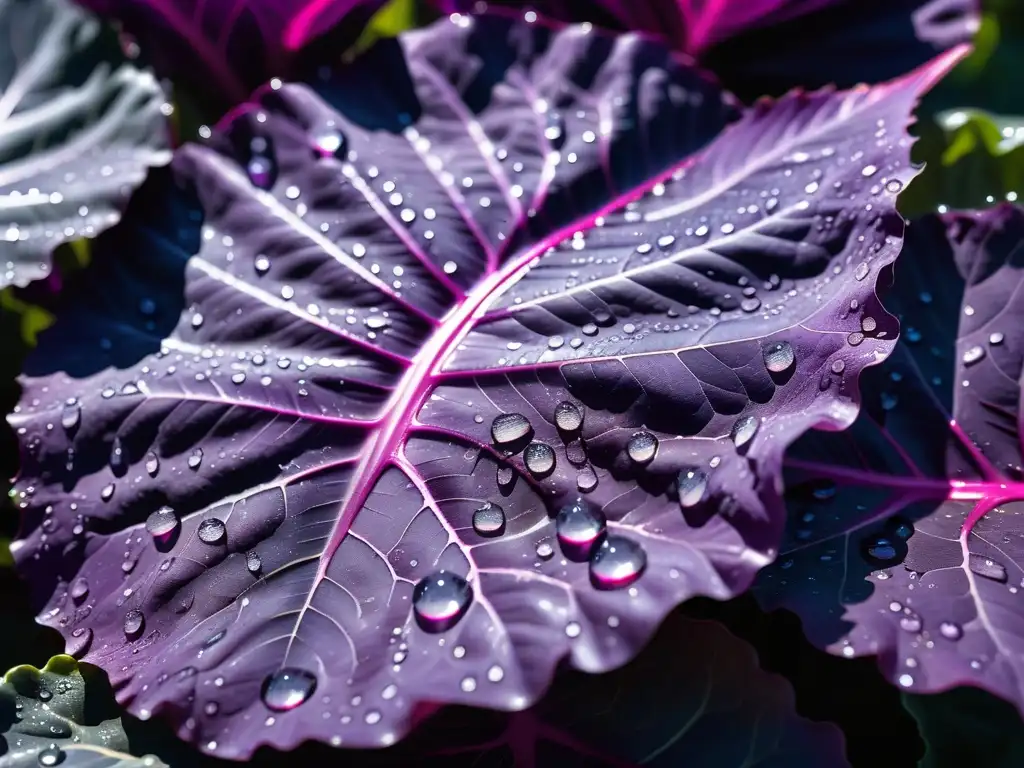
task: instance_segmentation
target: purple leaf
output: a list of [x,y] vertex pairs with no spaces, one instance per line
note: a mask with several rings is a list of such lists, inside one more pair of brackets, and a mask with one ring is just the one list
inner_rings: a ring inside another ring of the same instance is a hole
[[1021,706],[1019,647],[1024,614],[1024,550],[1019,399],[1022,356],[1013,320],[1024,310],[1020,302],[1024,211],[1005,204],[985,213],[922,219],[910,226],[907,250],[896,270],[895,288],[886,304],[900,314],[906,341],[884,366],[865,378],[865,412],[848,435],[809,436],[794,447],[790,460],[791,527],[777,563],[763,573],[756,592],[765,605],[788,607],[802,616],[810,639],[844,656],[877,654],[883,670],[896,684],[922,694],[965,684],[982,687]]
[[589,23],[610,29],[647,32],[665,39],[716,74],[724,86],[748,102],[766,94],[779,95],[795,87],[815,88],[831,84],[847,88],[862,82],[880,82],[911,71],[941,51],[971,40],[980,23],[979,0],[601,0],[585,3],[568,0],[494,0],[488,3],[471,0],[432,0],[444,12],[477,11],[488,6],[532,10],[560,20]]
[[200,98],[219,114],[248,97],[253,89],[274,77],[297,76],[298,56],[314,40],[336,32],[336,38],[324,42],[331,61],[338,59],[348,43],[354,41],[365,23],[384,4],[384,0],[78,0],[81,4],[107,17],[119,20],[139,42],[145,55],[151,58],[161,75],[184,81],[190,96]]
[[[98,323],[112,280],[84,281],[80,302],[43,338],[32,371],[73,347],[92,375],[29,375],[13,422],[24,449],[16,498],[26,511],[17,564],[48,604],[40,620],[61,630],[75,651],[108,670],[123,702],[142,717],[161,711],[206,751],[241,759],[263,743],[286,749],[309,738],[350,746],[379,746],[400,739],[425,701],[520,710],[543,694],[560,659],[591,673],[628,662],[673,606],[697,594],[725,599],[743,590],[774,554],[784,521],[778,477],[784,447],[809,427],[845,427],[856,415],[856,377],[891,351],[897,326],[874,297],[875,276],[901,250],[903,223],[893,206],[895,193],[914,176],[905,127],[917,98],[964,53],[958,50],[900,81],[874,89],[794,95],[776,104],[761,102],[700,152],[732,111],[700,76],[637,35],[610,38],[582,29],[463,17],[383,44],[316,92],[299,85],[268,90],[216,134],[210,146],[182,148],[176,170],[195,187],[206,214],[199,252],[186,266],[184,313],[157,353],[131,364],[119,344],[138,350],[142,340],[121,322]],[[138,243],[176,258],[186,232],[166,236],[144,228]]]
[[11,0],[0,5],[0,40],[4,40],[0,57],[0,203],[4,211],[0,234],[0,288],[12,284],[23,286],[49,273],[51,251],[64,241],[97,234],[116,222],[131,191],[142,181],[149,167],[167,164],[170,158],[165,120],[161,110],[166,98],[151,73],[132,67],[119,50],[113,34],[103,29],[95,18],[64,0]]

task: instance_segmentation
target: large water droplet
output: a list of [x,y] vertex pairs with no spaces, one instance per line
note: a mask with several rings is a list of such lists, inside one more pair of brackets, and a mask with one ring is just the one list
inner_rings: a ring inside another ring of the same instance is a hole
[[274,167],[272,162],[269,158],[262,156],[254,156],[249,161],[247,167],[247,172],[251,182],[255,186],[263,190],[270,189],[273,185],[274,175]]
[[986,353],[984,348],[978,345],[975,345],[966,350],[963,355],[962,360],[965,366],[970,366],[979,362],[985,357]]
[[1002,564],[984,556],[973,553],[969,555],[968,562],[969,569],[974,573],[985,578],[1005,584],[1008,580],[1008,575],[1006,569]]
[[512,485],[515,479],[515,473],[512,467],[505,465],[499,465],[496,470],[496,482],[499,488],[504,489],[509,489]]
[[900,551],[895,542],[887,536],[877,535],[865,540],[862,545],[862,552],[866,560],[876,565],[885,566],[891,565],[899,559]]
[[224,539],[226,532],[226,528],[224,522],[217,518],[209,518],[202,521],[199,525],[197,531],[198,538],[203,542],[207,544],[216,544],[220,542]]
[[959,640],[963,635],[963,630],[960,624],[949,621],[942,621],[939,626],[939,631],[942,637],[951,640]]
[[545,138],[549,141],[552,148],[556,150],[560,149],[564,145],[566,138],[564,120],[557,111],[549,110],[546,115],[546,125],[544,131]]
[[545,476],[552,472],[555,466],[556,458],[553,448],[545,443],[537,442],[532,442],[526,448],[524,452],[524,462],[528,470],[533,474],[537,476]]
[[145,468],[150,477],[154,477],[158,474],[160,467],[159,459],[155,453],[151,451],[147,455],[145,464]]
[[192,451],[187,460],[187,464],[190,469],[197,470],[201,465],[203,458],[203,452],[202,448],[198,447]]
[[586,464],[587,460],[586,450],[582,439],[578,438],[566,444],[565,451],[567,460],[573,465],[578,467]]
[[569,559],[579,562],[586,560],[606,532],[606,521],[602,512],[581,499],[560,508],[555,518],[556,534],[563,552]]
[[472,588],[463,577],[453,572],[442,570],[421,579],[416,585],[413,592],[413,602],[414,614],[418,624],[425,631],[433,633],[442,632],[454,626],[462,617],[468,609],[472,601],[473,593]]
[[502,507],[491,502],[486,502],[474,511],[472,519],[472,526],[476,533],[486,537],[497,536],[504,532],[506,521],[505,513]]
[[83,577],[79,577],[74,580],[71,585],[69,591],[71,597],[76,603],[84,600],[89,595],[89,585],[87,580]]
[[773,373],[782,373],[790,369],[793,365],[795,361],[795,353],[790,343],[785,341],[781,341],[768,344],[762,349],[765,365],[767,370]]
[[171,507],[164,506],[151,513],[147,518],[145,525],[147,531],[157,544],[166,545],[176,538],[180,525],[179,518]]
[[142,633],[145,621],[141,611],[134,609],[127,612],[124,617],[123,624],[123,631],[126,637],[130,640],[134,640]]
[[554,418],[557,427],[564,432],[575,432],[580,429],[583,421],[583,414],[580,408],[572,402],[566,401],[562,401],[555,407]]
[[641,431],[632,435],[627,444],[626,450],[629,457],[635,464],[645,465],[651,462],[654,458],[657,452],[659,443],[657,437],[651,433],[646,431]]
[[678,489],[680,505],[684,508],[694,507],[704,499],[708,485],[708,474],[695,466],[680,470],[678,477]]
[[525,416],[517,413],[501,414],[493,420],[491,427],[492,439],[496,445],[502,446],[514,443],[523,439],[531,432],[531,425]]
[[345,136],[335,128],[327,127],[318,134],[315,139],[315,145],[318,152],[323,156],[328,156],[343,157],[345,153],[346,143]]
[[311,697],[317,687],[317,680],[314,675],[304,670],[295,668],[284,668],[268,676],[264,681],[261,692],[262,699],[266,707],[272,711],[283,712],[292,710],[304,703]]
[[738,450],[748,447],[758,430],[760,422],[755,416],[749,415],[740,418],[735,423],[731,431],[731,438]]
[[59,765],[65,760],[65,753],[59,746],[52,744],[39,751],[37,758],[40,765],[46,768]]
[[258,552],[251,550],[246,553],[246,569],[252,574],[258,574],[262,568],[262,559]]
[[75,430],[80,425],[81,412],[81,408],[75,400],[69,400],[63,407],[61,417],[61,424],[64,429],[70,432]]
[[598,484],[598,478],[596,473],[592,467],[587,466],[578,470],[577,475],[577,489],[583,493],[588,493],[594,490]]
[[647,556],[642,547],[633,540],[620,536],[607,536],[595,550],[590,560],[590,577],[594,586],[600,589],[616,589],[625,587],[633,583],[642,575],[647,563]]

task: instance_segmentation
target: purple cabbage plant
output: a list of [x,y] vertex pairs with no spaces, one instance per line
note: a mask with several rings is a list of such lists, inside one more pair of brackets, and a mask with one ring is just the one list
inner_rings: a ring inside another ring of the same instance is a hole
[[[927,274],[890,291],[890,310],[940,324],[960,274],[964,303],[955,404],[944,408],[925,370],[947,358],[896,345],[899,323],[875,289],[888,287],[905,234],[895,199],[915,175],[907,130],[916,101],[966,53],[961,45],[883,85],[795,92],[744,108],[685,57],[643,35],[537,21],[533,14],[456,15],[376,48],[303,84],[272,80],[201,142],[179,148],[170,170],[151,173],[126,217],[96,241],[96,262],[70,289],[22,377],[23,397],[9,420],[21,440],[21,469],[14,490],[24,528],[11,549],[68,653],[106,669],[121,703],[142,719],[167,717],[181,736],[211,755],[243,760],[263,745],[289,750],[307,739],[350,748],[392,745],[440,705],[523,711],[546,692],[559,664],[601,673],[627,664],[672,609],[699,594],[723,600],[750,589],[803,615],[813,638],[845,654],[880,653],[897,683],[935,690],[967,679],[1012,698],[1013,555],[999,555],[988,532],[1014,539],[1011,329],[979,307],[1011,308],[1015,212],[913,223],[902,264]],[[895,501],[838,515],[840,490],[860,484],[871,494],[890,490],[891,468],[869,462],[874,446],[910,461],[908,450],[950,450],[932,478],[907,463],[908,481],[895,477]],[[955,418],[941,444],[886,409],[892,380],[914,388],[908,399]],[[787,476],[790,517],[836,497],[827,532],[787,525],[782,455],[795,446]],[[784,731],[836,750],[835,735],[800,722],[779,699]],[[815,581],[842,561],[838,590],[823,611]],[[845,604],[855,629],[824,640]],[[323,32],[308,2],[302,29]],[[930,302],[903,295],[931,283]]]

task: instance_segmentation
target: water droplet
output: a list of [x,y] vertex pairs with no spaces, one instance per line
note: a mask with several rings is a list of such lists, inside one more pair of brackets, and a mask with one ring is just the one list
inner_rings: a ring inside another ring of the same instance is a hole
[[577,473],[577,489],[583,493],[588,493],[594,490],[598,484],[598,478],[592,467],[583,467]]
[[281,712],[293,710],[305,702],[311,697],[317,686],[317,680],[315,676],[307,671],[295,668],[284,668],[268,676],[263,683],[261,694],[262,699],[266,707],[272,711]]
[[566,459],[573,465],[578,467],[584,465],[587,461],[587,457],[585,447],[581,439],[577,438],[565,446]]
[[202,521],[199,525],[197,531],[198,538],[203,542],[207,544],[215,544],[219,543],[224,539],[226,532],[226,528],[224,522],[217,518],[209,518]]
[[496,445],[507,445],[524,439],[531,431],[531,425],[525,416],[517,413],[501,414],[493,420],[491,427],[492,439]]
[[499,488],[507,488],[511,486],[515,478],[515,474],[512,468],[506,465],[498,465],[496,472],[496,482]]
[[145,464],[145,468],[150,477],[154,477],[158,474],[160,466],[159,459],[155,453],[151,451],[147,455]]
[[903,673],[905,674],[900,675],[898,679],[899,684],[903,687],[909,687],[914,684],[914,680],[911,674]]
[[566,139],[564,121],[559,113],[550,109],[546,115],[546,125],[544,129],[544,135],[554,150],[560,149],[564,144]]
[[775,373],[780,373],[784,372],[792,367],[795,361],[795,353],[790,343],[785,341],[769,343],[763,349],[763,354],[765,365],[768,371]]
[[421,579],[415,586],[412,597],[415,616],[418,624],[425,631],[434,633],[444,631],[455,625],[469,608],[473,595],[472,587],[463,577],[453,572],[442,570]]
[[565,432],[575,432],[581,428],[583,420],[583,414],[579,407],[570,401],[563,401],[556,405],[554,413],[554,418],[556,426],[561,430]]
[[145,622],[144,617],[141,611],[134,609],[127,612],[124,617],[123,624],[123,631],[126,637],[130,640],[136,639],[142,632]]
[[569,559],[581,562],[587,559],[606,531],[606,521],[603,514],[582,499],[578,499],[574,502],[566,505],[560,509],[555,518],[556,534],[563,552]]
[[740,418],[735,422],[731,431],[731,438],[738,450],[748,447],[758,430],[760,422],[755,416],[749,415]]
[[556,457],[553,448],[545,443],[537,442],[532,442],[526,448],[524,452],[524,462],[528,470],[533,474],[537,476],[545,476],[555,469]]
[[262,560],[258,552],[251,550],[246,553],[246,569],[252,574],[258,574],[262,568]]
[[861,321],[861,327],[864,332],[869,333],[874,332],[877,327],[877,321],[873,317],[869,316],[864,316]]
[[537,543],[535,549],[536,553],[539,558],[543,560],[548,560],[553,556],[554,550],[550,542],[546,540]]
[[862,175],[865,177],[870,177],[874,175],[878,170],[875,165],[866,165],[862,170]]
[[344,155],[346,141],[344,135],[335,129],[331,128],[325,128],[315,139],[315,146],[319,153],[324,156],[332,156],[340,157]]
[[854,331],[850,333],[847,338],[847,341],[850,346],[859,346],[863,342],[865,337],[863,333]]
[[999,345],[1003,343],[1004,339],[1004,334],[1000,332],[995,332],[990,335],[988,340],[991,345]]
[[260,254],[254,259],[254,268],[258,276],[262,276],[268,272],[271,266],[270,259],[264,255]]
[[83,577],[79,577],[70,585],[70,595],[75,602],[81,602],[89,595],[89,585],[87,580]]
[[980,361],[984,358],[986,353],[984,348],[978,345],[975,345],[966,350],[963,355],[962,360],[965,366],[970,366]]
[[942,621],[939,626],[939,631],[942,636],[943,637],[950,640],[959,640],[963,635],[963,630],[960,624],[949,621]]
[[504,671],[502,667],[498,665],[492,665],[487,672],[487,680],[495,684],[502,681],[504,677]]
[[892,540],[884,536],[874,536],[865,540],[862,548],[865,558],[870,562],[880,565],[891,565],[898,559],[900,554],[896,546]]
[[590,572],[591,580],[595,587],[602,589],[617,589],[630,585],[642,575],[647,563],[647,557],[642,547],[633,540],[619,536],[608,536],[595,550],[590,560]]
[[908,632],[915,633],[920,632],[922,627],[921,618],[913,614],[909,614],[901,617],[899,622],[901,629]]
[[61,764],[65,758],[65,753],[59,746],[52,744],[39,751],[37,758],[40,765],[48,768]]
[[680,505],[685,508],[693,507],[704,499],[708,485],[708,474],[697,467],[689,467],[681,470],[678,475],[678,489]]
[[178,517],[172,508],[168,506],[164,506],[151,513],[146,520],[145,526],[147,531],[156,542],[166,544],[176,537],[180,524]]
[[985,578],[1005,584],[1008,580],[1008,575],[1005,567],[999,563],[983,556],[971,553],[968,560],[969,569],[974,573]]
[[197,447],[192,451],[187,460],[187,464],[190,469],[197,470],[201,464],[203,459],[203,449]]
[[116,487],[114,483],[109,483],[102,488],[100,492],[100,497],[104,502],[108,501],[113,497]]
[[635,464],[645,465],[651,462],[654,458],[657,452],[659,444],[656,436],[649,432],[645,431],[641,431],[632,435],[627,444],[626,450],[629,457]]
[[203,642],[202,647],[204,650],[212,647],[221,641],[226,635],[226,630],[220,630],[209,637]]
[[261,189],[270,189],[273,185],[273,165],[268,157],[256,156],[249,160],[247,167],[247,172],[251,182],[255,186]]
[[491,502],[486,502],[474,511],[472,519],[472,526],[477,534],[487,537],[499,535],[504,532],[506,521],[505,513],[502,507]]
[[891,179],[893,180],[888,181],[885,186],[887,191],[891,194],[896,194],[900,192],[902,188],[902,182],[896,179]]
[[65,430],[70,432],[75,430],[80,425],[81,412],[81,408],[75,400],[70,400],[63,407],[61,417],[61,425]]
[[861,262],[855,269],[854,276],[857,281],[862,281],[868,276],[870,269],[869,265],[865,262]]
[[835,359],[831,364],[830,369],[833,373],[838,375],[843,373],[845,369],[845,361],[842,359]]
[[127,464],[120,438],[115,436],[112,442],[109,463],[114,474],[120,476],[124,474],[127,468]]

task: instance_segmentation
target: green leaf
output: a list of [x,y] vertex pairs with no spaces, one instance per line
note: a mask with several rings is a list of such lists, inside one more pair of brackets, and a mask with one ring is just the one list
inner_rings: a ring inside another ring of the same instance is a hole
[[42,670],[26,665],[16,667],[8,671],[0,684],[0,724],[6,748],[0,755],[0,768],[35,768],[58,765],[62,768],[158,768],[166,765],[154,757],[135,758],[125,752],[128,748],[128,739],[122,726],[116,703],[102,673],[92,667],[81,665],[71,656],[59,655],[50,659]]

